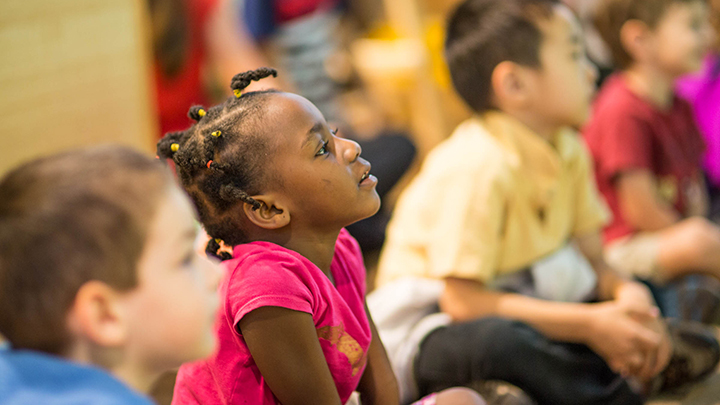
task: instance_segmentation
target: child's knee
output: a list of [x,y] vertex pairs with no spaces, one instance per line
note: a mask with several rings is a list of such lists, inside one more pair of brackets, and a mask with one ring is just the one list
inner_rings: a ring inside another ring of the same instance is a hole
[[457,387],[444,390],[439,393],[436,398],[436,405],[487,405],[483,398],[476,392],[468,388]]
[[684,221],[684,234],[687,245],[686,245],[689,250],[688,254],[697,257],[704,257],[712,252],[716,252],[720,247],[720,229],[715,225],[706,219],[699,217],[693,217]]

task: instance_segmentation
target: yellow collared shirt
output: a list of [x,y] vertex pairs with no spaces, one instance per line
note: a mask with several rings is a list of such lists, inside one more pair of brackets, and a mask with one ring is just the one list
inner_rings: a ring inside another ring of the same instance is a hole
[[380,258],[377,286],[405,276],[414,276],[434,278],[457,277],[487,282],[498,276],[525,268],[537,260],[559,249],[573,236],[599,231],[609,219],[609,213],[596,188],[590,157],[578,135],[570,129],[560,131],[550,143],[510,116],[500,112],[488,112],[463,122],[449,138],[431,152],[418,175],[400,197],[388,229],[386,244]]

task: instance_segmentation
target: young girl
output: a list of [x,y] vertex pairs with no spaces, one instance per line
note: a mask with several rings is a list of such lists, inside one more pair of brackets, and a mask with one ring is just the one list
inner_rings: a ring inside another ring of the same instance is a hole
[[[158,143],[158,155],[174,160],[180,179],[195,203],[202,222],[211,238],[207,252],[217,255],[220,245],[233,246],[233,254],[222,253],[227,276],[221,286],[221,308],[215,324],[220,346],[213,356],[202,362],[182,366],[175,387],[173,404],[337,404],[346,403],[353,391],[359,391],[363,404],[398,404],[396,381],[365,304],[365,271],[359,246],[343,227],[374,214],[381,204],[375,189],[377,180],[370,172],[370,164],[360,157],[360,147],[354,142],[336,136],[316,107],[301,96],[269,90],[241,94],[248,83],[277,73],[274,69],[263,68],[234,76],[231,86],[236,97],[212,108],[191,107],[189,115],[198,122],[185,132],[171,133]],[[454,389],[424,400],[428,403],[478,404],[483,402],[472,390]]]

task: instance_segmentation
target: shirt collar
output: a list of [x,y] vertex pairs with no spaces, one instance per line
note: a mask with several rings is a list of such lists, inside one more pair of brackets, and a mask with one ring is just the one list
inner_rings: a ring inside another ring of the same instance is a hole
[[507,152],[510,164],[528,178],[536,190],[539,202],[543,204],[548,202],[557,186],[565,163],[571,158],[572,148],[569,142],[569,137],[576,136],[571,129],[561,129],[550,141],[546,140],[515,118],[505,113],[496,111],[488,111],[477,117],[481,126],[494,138],[499,141]]

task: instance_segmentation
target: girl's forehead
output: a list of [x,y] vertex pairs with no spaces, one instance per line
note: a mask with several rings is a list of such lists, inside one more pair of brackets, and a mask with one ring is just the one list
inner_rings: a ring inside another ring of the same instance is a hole
[[271,120],[280,123],[284,126],[296,126],[301,127],[309,125],[311,127],[318,122],[324,122],[324,118],[322,114],[310,101],[303,97],[292,93],[280,93],[275,95],[269,100],[266,112]]
[[290,145],[299,144],[304,140],[309,132],[320,124],[326,126],[325,120],[321,112],[308,100],[303,97],[290,93],[281,93],[274,96],[268,103],[266,111],[266,122],[269,127],[266,128],[275,139],[285,139]]

